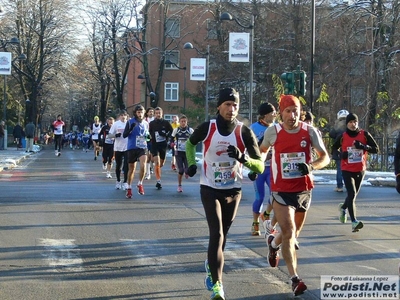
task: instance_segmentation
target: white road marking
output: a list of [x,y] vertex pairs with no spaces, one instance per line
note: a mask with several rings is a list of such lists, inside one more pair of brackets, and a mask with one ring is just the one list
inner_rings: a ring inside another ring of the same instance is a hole
[[49,265],[56,269],[65,268],[72,271],[83,271],[83,266],[82,268],[83,261],[80,255],[78,247],[73,239],[50,239],[44,238],[42,239],[38,239],[38,245],[44,247],[42,255]]

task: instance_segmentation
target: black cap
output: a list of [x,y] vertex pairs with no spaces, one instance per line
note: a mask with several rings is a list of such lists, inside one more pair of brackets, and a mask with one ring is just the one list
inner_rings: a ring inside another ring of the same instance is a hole
[[346,123],[347,125],[350,121],[354,121],[358,122],[358,117],[357,115],[353,113],[349,113],[346,117]]
[[237,103],[239,103],[239,94],[235,89],[231,88],[225,88],[219,91],[219,99],[217,105],[218,106],[220,106],[223,102],[228,101],[233,101]]
[[259,106],[258,113],[261,117],[262,116],[266,115],[274,111],[275,111],[275,109],[273,105],[267,102],[265,103],[263,103]]

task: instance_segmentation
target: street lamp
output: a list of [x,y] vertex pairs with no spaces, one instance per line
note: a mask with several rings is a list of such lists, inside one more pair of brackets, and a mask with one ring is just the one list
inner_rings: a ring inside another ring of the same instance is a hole
[[249,56],[250,64],[249,85],[250,88],[249,93],[249,107],[250,105],[249,118],[251,124],[253,122],[252,118],[253,114],[252,115],[253,105],[253,83],[254,69],[253,71],[254,65],[254,32],[255,18],[253,13],[251,16],[251,21],[249,25],[243,25],[238,19],[233,17],[230,13],[226,12],[223,12],[220,17],[220,21],[230,21],[234,20],[239,26],[245,29],[250,29],[250,49]]
[[184,91],[183,95],[184,101],[183,107],[185,113],[186,110],[186,91],[187,93],[186,86],[186,70],[187,70],[186,66],[186,62],[184,63],[184,67],[180,67],[175,63],[168,59],[169,60],[166,60],[165,64],[172,65],[176,68],[180,70],[184,70]]
[[206,83],[205,110],[205,121],[208,121],[209,107],[209,61],[210,51],[210,47],[211,46],[207,45],[207,52],[204,53],[200,51],[195,47],[194,47],[192,43],[188,42],[184,44],[183,48],[187,50],[194,49],[196,50],[198,54],[205,55],[206,57],[206,74],[205,72],[206,78]]

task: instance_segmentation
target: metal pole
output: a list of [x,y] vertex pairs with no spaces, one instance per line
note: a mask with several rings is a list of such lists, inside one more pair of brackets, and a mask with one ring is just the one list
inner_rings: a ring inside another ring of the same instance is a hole
[[3,120],[6,121],[6,115],[7,97],[6,90],[7,82],[6,75],[4,75],[4,79],[3,94]]
[[186,62],[184,62],[184,101],[183,105],[184,113],[186,113],[186,94],[187,90],[185,89],[187,89],[186,82],[186,70],[187,72],[186,66]]
[[312,7],[311,24],[312,28],[311,33],[311,51],[310,72],[310,108],[311,112],[313,111],[313,107],[314,89],[314,65],[315,45],[315,0],[312,0]]
[[4,127],[4,135],[3,142],[4,146],[3,149],[7,150],[8,141],[7,138],[8,138],[7,125],[6,118],[7,118],[6,114],[7,104],[7,95],[6,91],[7,81],[7,77],[8,76],[4,75],[4,79],[3,94],[3,120],[5,124]]
[[252,112],[253,108],[253,83],[254,69],[253,71],[254,65],[254,15],[252,15],[251,20],[250,42],[250,69],[249,84],[250,88],[249,95],[249,102],[250,108],[249,113],[249,117],[250,125],[253,121],[253,116]]
[[209,86],[209,61],[210,51],[210,47],[211,46],[207,45],[206,63],[206,91],[205,108],[205,121],[208,121],[209,105],[208,100],[209,102],[209,90],[208,92]]

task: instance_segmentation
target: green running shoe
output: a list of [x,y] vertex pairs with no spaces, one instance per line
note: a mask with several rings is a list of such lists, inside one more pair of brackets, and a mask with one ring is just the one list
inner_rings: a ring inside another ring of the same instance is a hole
[[339,211],[339,221],[342,223],[346,223],[347,221],[347,209],[344,209],[342,208],[343,204],[344,203],[340,203],[338,207]]
[[363,229],[363,222],[361,221],[354,221],[356,222],[352,222],[352,232],[358,232],[362,227]]
[[222,283],[219,281],[217,281],[212,288],[213,293],[212,294],[210,299],[213,300],[225,300],[225,297]]

